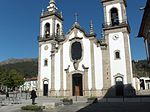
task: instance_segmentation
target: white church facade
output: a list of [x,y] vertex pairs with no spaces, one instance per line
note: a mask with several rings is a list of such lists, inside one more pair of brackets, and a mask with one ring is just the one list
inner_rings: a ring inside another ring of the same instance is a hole
[[89,33],[85,32],[83,28],[79,24],[77,20],[73,25],[69,31],[65,36],[63,30],[63,17],[56,6],[55,0],[50,0],[49,5],[46,12],[42,12],[40,19],[40,32],[39,41],[38,78],[38,92],[37,90],[39,96],[105,96],[112,87],[111,95],[116,96],[120,96],[130,92],[129,88],[127,90],[125,85],[132,85],[132,65],[131,61],[130,40],[129,33],[130,35],[130,29],[129,25],[127,21],[126,10],[126,0],[101,0],[104,7],[104,21],[103,28],[104,36],[102,39],[98,40],[93,30],[93,26],[91,21]]

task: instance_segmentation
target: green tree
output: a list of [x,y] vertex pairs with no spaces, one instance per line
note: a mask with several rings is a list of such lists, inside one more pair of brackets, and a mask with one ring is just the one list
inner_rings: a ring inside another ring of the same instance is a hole
[[6,77],[7,75],[6,76],[7,70],[5,69],[0,67],[0,85],[3,85]]
[[4,74],[4,77],[3,84],[9,88],[14,88],[19,86],[23,84],[24,82],[24,77],[18,72],[14,69],[12,69],[8,71]]

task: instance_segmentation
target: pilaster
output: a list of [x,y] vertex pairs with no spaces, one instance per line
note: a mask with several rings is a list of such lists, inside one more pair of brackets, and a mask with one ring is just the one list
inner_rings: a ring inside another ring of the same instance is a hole
[[40,92],[42,88],[41,87],[41,44],[39,44],[39,51],[38,64],[38,84],[37,87],[38,85],[37,89],[38,89],[37,95],[40,96],[42,95]]
[[89,96],[90,92],[89,94],[88,81],[88,68],[85,68],[84,71],[83,79],[84,79],[83,83],[84,87],[84,89],[83,92],[84,90],[83,95],[85,96]]
[[91,68],[92,82],[92,90],[95,91],[96,90],[95,83],[95,69],[94,56],[94,46],[92,40],[90,40],[90,45],[91,59]]
[[[71,90],[70,89],[71,83],[70,79],[71,81],[70,77],[69,70],[66,74],[66,95],[69,96],[70,96],[70,92]],[[71,94],[71,96],[72,96],[72,95]]]
[[55,35],[55,22],[56,18],[52,18],[52,35]]
[[61,47],[60,50],[60,73],[61,71],[60,78],[60,85],[61,83],[60,88],[60,90],[61,94],[60,92],[61,96],[64,96],[64,79],[63,68],[64,70],[63,65],[63,45],[59,46]]
[[125,48],[124,47],[125,51],[126,67],[126,71],[127,75],[126,73],[127,77],[127,83],[130,84],[132,83],[132,79],[131,81],[132,77],[132,72],[131,59],[130,47],[129,40],[129,35],[128,37],[127,32],[123,32],[124,38],[124,46]]
[[107,34],[105,34],[105,38],[106,44],[109,46],[107,46],[103,48],[102,49],[102,55],[103,59],[102,57],[103,69],[103,87],[102,91],[103,97],[107,92],[108,90],[111,86],[111,78],[110,63],[110,59],[109,44],[108,45],[109,41],[109,35]]
[[107,23],[107,15],[106,10],[106,6],[104,6],[104,22]]
[[51,57],[51,91],[50,89],[51,93],[52,97],[54,94],[53,95],[55,88],[55,58],[54,45],[52,44]]

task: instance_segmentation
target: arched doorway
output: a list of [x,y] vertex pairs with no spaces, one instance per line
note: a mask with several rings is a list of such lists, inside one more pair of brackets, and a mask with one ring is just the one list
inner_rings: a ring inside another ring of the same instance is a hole
[[48,81],[46,80],[44,81],[43,82],[43,96],[48,96]]
[[123,78],[121,77],[116,77],[115,82],[116,80],[116,96],[123,96],[124,95],[124,91]]
[[73,96],[83,96],[83,82],[82,78],[83,80],[82,74],[78,73],[74,74],[72,76],[72,90]]

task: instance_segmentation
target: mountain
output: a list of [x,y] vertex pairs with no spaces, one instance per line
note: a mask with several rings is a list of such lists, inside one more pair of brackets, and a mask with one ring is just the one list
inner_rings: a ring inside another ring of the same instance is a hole
[[[0,63],[0,67],[2,67],[8,69],[8,70],[13,69],[17,70],[19,72],[26,78],[37,76],[38,72],[38,59],[36,58],[25,58],[23,59],[9,59],[5,61],[1,62]],[[132,62],[133,68],[133,72],[134,76],[142,77],[144,76],[149,77],[150,75],[150,66],[147,62],[146,60],[142,60],[136,61],[133,60]]]
[[10,59],[0,62],[0,66],[1,65],[13,64],[23,62],[27,62],[36,61],[38,59],[34,58],[25,58],[21,59],[11,58]]
[[37,76],[38,72],[38,63],[37,58],[26,58],[22,59],[9,59],[5,61],[1,62],[0,63],[0,67],[8,69],[8,70],[13,69],[14,69],[21,73],[25,78]]

